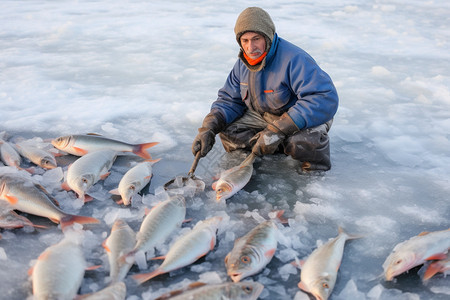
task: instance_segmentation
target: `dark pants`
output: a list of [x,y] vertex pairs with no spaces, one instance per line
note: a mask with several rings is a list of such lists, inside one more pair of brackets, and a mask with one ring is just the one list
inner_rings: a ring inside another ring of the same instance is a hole
[[[331,167],[329,141],[328,132],[332,123],[332,119],[326,123],[315,127],[302,130],[286,138],[282,143],[279,150],[292,157],[292,158],[301,162],[303,170],[329,170]],[[275,120],[278,116],[266,113],[262,116],[253,111],[248,110],[243,116],[231,124],[223,131],[219,134],[225,151],[230,152],[239,149],[251,151],[253,145],[249,141],[255,134],[264,129],[267,125]]]

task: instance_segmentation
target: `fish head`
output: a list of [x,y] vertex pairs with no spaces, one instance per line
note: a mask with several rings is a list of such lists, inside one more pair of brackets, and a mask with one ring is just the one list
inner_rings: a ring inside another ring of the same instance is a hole
[[225,261],[226,266],[227,270],[227,274],[229,275],[233,282],[238,282],[243,279],[256,273],[261,269],[260,264],[254,252],[251,247],[245,247],[240,251],[234,252],[232,251],[227,257]]
[[222,200],[225,200],[232,196],[232,187],[229,183],[225,182],[223,182],[221,183],[215,187],[216,195],[216,201],[219,202]]
[[384,273],[386,281],[391,281],[396,276],[416,266],[417,258],[414,252],[410,251],[398,251],[398,252],[394,250],[387,258],[383,265]]
[[248,281],[250,282],[242,282],[233,284],[231,289],[230,290],[230,299],[241,299],[256,300],[262,292],[264,288],[264,287],[261,283],[257,282],[252,282]]
[[133,197],[136,191],[135,185],[131,184],[126,187],[127,188],[122,189],[119,191],[121,195],[122,199],[124,205],[130,205]]
[[52,140],[51,143],[54,147],[61,150],[67,147],[70,143],[72,139],[72,136],[61,136],[63,137],[59,137]]
[[69,186],[81,197],[83,197],[86,192],[94,183],[95,178],[94,174],[84,174],[74,179],[76,180],[74,180],[68,181]]
[[57,167],[57,163],[55,159],[51,157],[43,157],[40,162],[40,166],[41,166],[46,169],[53,169]]
[[327,300],[329,297],[334,287],[336,278],[328,274],[325,273],[318,277],[318,279],[312,283],[311,287],[309,291],[315,298],[317,300]]

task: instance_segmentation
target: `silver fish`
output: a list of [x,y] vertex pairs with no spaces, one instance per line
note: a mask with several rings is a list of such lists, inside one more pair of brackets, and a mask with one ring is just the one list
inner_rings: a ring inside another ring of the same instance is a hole
[[318,300],[326,300],[331,294],[335,284],[338,270],[340,266],[343,255],[345,242],[350,239],[358,238],[359,237],[347,235],[340,227],[338,236],[314,250],[302,265],[301,268],[301,280],[298,285],[298,287],[306,292],[310,293]]
[[159,258],[164,258],[163,262],[156,270],[152,272],[134,275],[133,278],[140,284],[157,276],[183,267],[191,264],[206,254],[214,248],[216,243],[216,232],[222,219],[221,217],[216,216],[200,222],[189,232],[185,235],[179,238],[170,248],[166,256]]
[[52,169],[57,167],[57,163],[54,155],[47,151],[34,146],[24,144],[16,144],[17,149],[19,154],[26,158],[35,164],[45,169]]
[[10,174],[5,174],[0,176],[0,198],[8,202],[13,209],[39,216],[45,217],[56,223],[60,223],[62,229],[76,222],[81,224],[94,223],[99,223],[99,220],[91,217],[72,215],[64,212],[56,205],[57,201],[40,185],[34,183],[30,180],[25,179],[21,176]]
[[117,156],[117,152],[113,150],[99,150],[87,154],[77,159],[74,163],[69,166],[67,173],[67,179],[66,181],[69,188],[76,192],[80,199],[85,200],[85,195],[89,188],[99,181],[100,179],[104,179],[109,175],[109,171],[113,164]]
[[139,144],[131,144],[94,134],[88,134],[86,135],[74,135],[62,136],[52,140],[52,145],[56,148],[65,152],[78,156],[82,156],[93,151],[109,149],[119,152],[131,152],[145,159],[151,159],[150,154],[145,150],[158,144],[158,142],[145,143]]
[[255,274],[259,272],[270,262],[276,251],[277,247],[277,240],[276,235],[278,228],[273,220],[269,220],[261,223],[245,235],[242,237],[236,240],[233,248],[230,253],[228,253],[225,259],[225,263],[228,274],[234,282],[238,282],[244,278]]
[[168,295],[164,295],[155,299],[156,300],[164,300],[168,299],[173,300],[193,300],[191,299],[200,300],[256,300],[263,290],[264,286],[257,282],[251,282],[248,281],[244,282],[230,282],[219,284],[207,285],[203,283],[195,283],[190,285],[188,291],[173,291]]
[[65,237],[62,241],[47,248],[39,257],[36,263],[32,269],[32,282],[34,299],[39,300],[43,300],[56,299],[61,300],[65,299],[69,300],[74,299],[81,284],[87,265],[82,251],[77,243]]
[[429,260],[441,259],[445,259],[450,247],[450,228],[442,231],[428,232],[422,233],[396,245],[389,256],[388,256],[383,264],[384,274],[387,281],[391,281],[396,276],[414,267],[422,264]]
[[22,161],[20,154],[18,153],[16,149],[7,142],[0,139],[0,156],[5,165],[14,167],[19,168]]
[[180,227],[185,218],[186,212],[186,206],[185,199],[179,195],[175,195],[169,199],[157,204],[148,214],[144,219],[137,234],[137,241],[132,251],[131,251],[121,259],[126,259],[135,255],[139,251],[147,252],[159,243],[165,241],[170,234],[177,228]]
[[139,163],[135,166],[126,172],[120,181],[118,188],[110,191],[110,193],[115,194],[121,195],[122,199],[122,203],[125,205],[130,205],[133,197],[135,195],[139,192],[150,182],[152,175],[152,165],[158,161],[159,160],[146,161]]
[[110,276],[111,282],[118,282],[123,280],[126,276],[128,272],[132,265],[133,264],[126,261],[120,261],[119,258],[123,255],[131,251],[136,243],[136,234],[124,220],[118,219],[113,224],[110,236],[107,238],[103,244],[103,246],[107,252],[109,262],[110,270]]
[[239,191],[250,181],[253,171],[253,163],[256,157],[252,152],[240,165],[236,166],[225,171],[221,173],[219,180],[213,183],[212,187],[216,192],[216,201],[219,202],[222,200],[225,200],[231,197]]

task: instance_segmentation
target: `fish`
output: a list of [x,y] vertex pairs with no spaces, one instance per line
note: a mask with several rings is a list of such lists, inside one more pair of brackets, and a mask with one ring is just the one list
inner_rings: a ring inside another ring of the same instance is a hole
[[93,151],[109,149],[119,152],[131,152],[145,159],[151,159],[150,154],[145,150],[160,143],[158,142],[154,142],[138,144],[132,144],[94,134],[87,134],[85,135],[70,135],[58,137],[51,141],[52,145],[56,148],[67,153],[78,156],[82,156]]
[[124,300],[126,297],[126,286],[124,282],[120,281],[112,284],[94,293],[86,295],[81,295],[76,298],[78,300]]
[[71,239],[66,237],[58,243],[47,248],[40,255],[31,271],[32,287],[34,299],[38,300],[59,299],[74,299],[82,282],[87,264],[79,244]]
[[85,194],[89,189],[91,187],[100,180],[104,180],[110,173],[109,171],[113,164],[117,156],[117,152],[113,150],[100,150],[91,152],[77,159],[68,167],[66,179],[66,184],[62,184],[64,188],[73,190],[78,196],[78,197],[84,201],[86,200]]
[[346,240],[359,238],[359,236],[352,236],[348,234],[340,227],[338,236],[330,240],[313,251],[304,262],[301,262],[301,271],[300,282],[297,284],[300,289],[313,295],[316,300],[326,300],[331,294],[336,282],[338,270],[342,260]]
[[167,238],[176,228],[180,227],[186,216],[186,205],[184,197],[180,195],[175,195],[170,198],[157,204],[145,217],[136,236],[137,241],[132,251],[120,258],[122,260],[132,257],[139,251],[147,252],[159,243],[164,242]]
[[0,156],[5,165],[15,167],[19,169],[22,161],[22,159],[20,155],[14,147],[7,142],[0,139]]
[[446,271],[450,271],[450,252],[446,254],[448,256],[444,259],[431,262],[426,268],[422,279],[425,282],[432,278],[435,274],[440,273],[444,273],[444,275],[446,275],[450,273]]
[[130,205],[133,197],[135,195],[143,189],[150,181],[152,177],[152,165],[161,159],[155,160],[150,160],[138,163],[138,164],[126,172],[120,181],[117,189],[112,189],[109,193],[121,195],[121,202],[125,205]]
[[4,174],[0,176],[0,199],[7,201],[12,209],[17,210],[31,214],[48,218],[53,222],[60,224],[63,230],[74,223],[86,224],[95,223],[99,223],[98,219],[90,217],[74,215],[66,213],[57,206],[57,201],[46,191],[44,187],[31,181],[31,179],[27,179],[19,175],[9,174]]
[[256,157],[252,152],[240,165],[231,168],[221,173],[220,178],[212,184],[212,188],[216,193],[216,201],[219,202],[230,198],[239,191],[250,181],[253,171],[253,163]]
[[155,270],[153,272],[138,274],[132,276],[135,281],[140,284],[157,276],[186,266],[191,264],[200,258],[204,256],[215,247],[216,241],[216,234],[219,225],[222,220],[222,217],[216,216],[200,222],[189,232],[178,239],[175,242],[170,248],[167,254],[163,257],[153,258],[155,259],[164,258],[163,263]]
[[16,147],[20,155],[26,158],[35,164],[45,169],[52,169],[57,167],[57,163],[55,158],[53,154],[48,151],[44,150],[34,146],[23,144],[16,144]]
[[383,264],[384,276],[387,281],[392,281],[394,277],[407,271],[430,260],[440,260],[446,258],[450,247],[450,227],[449,229],[432,232],[424,232],[396,245]]
[[261,283],[255,282],[248,281],[244,282],[229,282],[218,284],[192,283],[187,290],[174,291],[166,295],[162,295],[154,300],[189,300],[193,299],[200,300],[224,300],[228,299],[239,300],[256,300],[263,291],[264,287]]
[[128,272],[132,265],[133,264],[126,261],[120,261],[119,259],[122,255],[127,253],[132,250],[136,242],[136,235],[132,228],[127,224],[127,222],[121,219],[117,219],[113,224],[110,235],[104,242],[103,245],[107,253],[110,269],[110,279],[112,283],[119,282],[123,280],[126,276]]
[[246,234],[235,241],[233,248],[225,257],[225,263],[228,275],[231,278],[233,282],[238,282],[242,279],[260,272],[272,259],[277,249],[277,244],[278,244],[276,235],[278,229],[274,220],[270,220],[264,221],[258,225]]

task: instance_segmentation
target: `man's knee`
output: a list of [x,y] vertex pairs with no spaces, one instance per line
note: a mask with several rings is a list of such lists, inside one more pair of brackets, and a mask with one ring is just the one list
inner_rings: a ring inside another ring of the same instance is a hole
[[304,165],[304,169],[315,170],[329,170],[331,166],[329,138],[327,133],[327,129],[324,124],[319,127],[303,130],[288,138],[285,143],[285,154],[290,155],[293,159],[301,161]]

